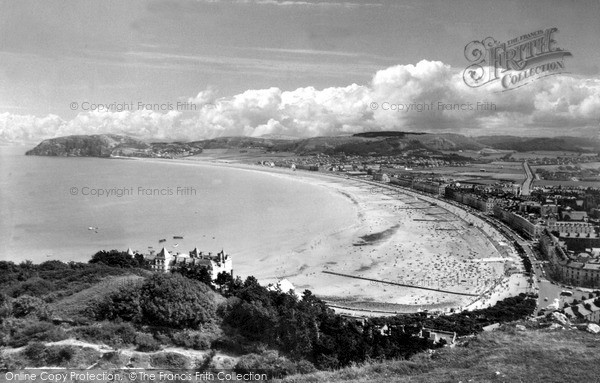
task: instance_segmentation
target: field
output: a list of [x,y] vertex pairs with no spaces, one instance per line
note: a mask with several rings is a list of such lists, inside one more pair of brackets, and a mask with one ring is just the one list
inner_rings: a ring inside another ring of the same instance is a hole
[[583,154],[579,152],[565,151],[532,151],[530,152],[516,152],[512,154],[511,158],[519,160],[526,160],[538,158],[547,158],[570,157],[579,157]]
[[576,166],[581,168],[582,169],[600,169],[600,162],[591,162],[587,163],[580,163],[573,165],[536,165],[531,167],[534,171],[539,168],[542,169],[550,171],[557,171],[562,170],[558,168],[563,168],[563,170],[567,166],[575,167]]
[[586,181],[568,181],[546,180],[535,180],[533,184],[534,187],[551,186],[558,186],[581,187],[585,188],[589,187],[596,187],[596,188],[600,186],[600,182]]
[[501,181],[508,181],[517,183],[521,183],[525,178],[525,174],[521,163],[507,162],[494,162],[487,164],[473,164],[468,166],[458,167],[440,167],[428,169],[416,169],[410,173],[432,174],[450,177],[460,180],[486,184],[487,183],[493,183]]

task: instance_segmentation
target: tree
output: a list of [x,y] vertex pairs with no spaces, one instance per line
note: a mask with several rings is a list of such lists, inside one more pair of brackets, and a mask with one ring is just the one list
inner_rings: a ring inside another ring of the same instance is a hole
[[178,273],[184,276],[184,277],[198,281],[212,288],[212,278],[211,274],[205,266],[199,265],[190,265],[184,264],[180,266],[172,269],[172,273]]
[[223,292],[223,287],[229,285],[232,281],[233,283],[233,278],[231,274],[229,272],[223,271],[218,274],[215,283],[218,287],[219,285],[219,291]]
[[109,251],[101,250],[92,256],[92,258],[88,263],[101,263],[110,266],[124,268],[130,268],[139,267],[139,262],[126,252],[121,252],[117,250],[113,250]]
[[146,324],[179,328],[196,328],[205,323],[212,321],[215,317],[216,305],[213,294],[208,286],[197,281],[186,278],[178,274],[155,274],[146,280],[141,289],[140,296],[140,303],[143,319]]
[[140,300],[141,294],[140,286],[134,285],[128,285],[121,289],[111,294],[102,302],[97,307],[95,315],[100,320],[106,319],[113,320],[119,318],[125,321],[138,322],[142,322],[142,312]]

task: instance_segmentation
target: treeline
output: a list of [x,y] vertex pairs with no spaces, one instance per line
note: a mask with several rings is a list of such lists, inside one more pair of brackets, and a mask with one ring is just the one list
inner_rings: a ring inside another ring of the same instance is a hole
[[141,285],[132,285],[108,296],[95,310],[98,320],[124,321],[153,328],[155,332],[168,328],[189,329],[198,329],[216,322],[221,324],[225,334],[213,340],[211,347],[241,354],[254,353],[253,357],[246,358],[242,364],[247,367],[250,360],[265,362],[258,352],[262,350],[276,349],[292,361],[302,364],[304,370],[315,366],[320,369],[338,368],[370,359],[405,358],[432,346],[426,340],[413,336],[420,330],[416,327],[411,330],[384,335],[376,325],[369,323],[363,325],[336,314],[322,301],[307,290],[299,297],[292,293],[285,293],[277,289],[269,289],[260,285],[254,277],[249,277],[244,281],[238,278],[230,280],[223,288],[223,294],[228,300],[217,306],[207,286],[177,274],[154,274]]
[[425,313],[408,314],[389,318],[379,318],[372,320],[378,324],[386,323],[391,326],[411,326],[424,327],[443,331],[456,332],[458,336],[474,334],[482,331],[483,327],[497,323],[502,323],[514,321],[525,318],[533,314],[535,310],[537,296],[522,293],[514,297],[510,297],[498,302],[493,306],[488,308],[445,315],[434,317],[430,317]]

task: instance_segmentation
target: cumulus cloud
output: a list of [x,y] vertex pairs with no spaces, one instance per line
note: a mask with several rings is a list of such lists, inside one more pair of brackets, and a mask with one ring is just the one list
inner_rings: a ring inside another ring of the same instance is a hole
[[600,79],[561,75],[551,76],[507,92],[500,92],[499,84],[472,89],[464,83],[461,69],[452,68],[441,62],[424,60],[414,65],[399,65],[377,71],[369,84],[320,89],[305,87],[287,91],[276,88],[249,90],[233,96],[217,98],[214,89],[205,89],[187,100],[200,106],[193,114],[173,111],[167,113],[148,110],[88,112],[79,114],[71,120],[65,120],[53,114],[43,117],[13,115],[8,113],[0,114],[0,140],[7,142],[31,141],[71,134],[115,133],[160,140],[181,139],[189,140],[237,135],[258,136],[269,134],[302,137],[342,135],[375,130],[392,130],[465,133],[474,135],[509,134],[547,136],[564,135],[598,135],[600,118]]

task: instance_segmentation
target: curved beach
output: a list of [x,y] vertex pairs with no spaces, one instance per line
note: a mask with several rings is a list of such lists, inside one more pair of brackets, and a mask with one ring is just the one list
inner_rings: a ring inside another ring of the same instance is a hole
[[[337,228],[306,240],[302,245],[289,248],[282,242],[280,253],[268,254],[253,262],[250,273],[266,283],[285,278],[291,281],[299,293],[307,288],[342,312],[378,314],[408,312],[423,310],[445,310],[486,306],[493,301],[520,292],[519,287],[526,288],[521,278],[504,278],[505,260],[519,261],[499,233],[483,221],[452,205],[429,197],[360,180],[318,173],[214,161],[193,159],[184,161],[264,172],[273,176],[290,178],[332,191],[352,201],[356,211],[356,220],[343,228]],[[296,235],[303,236],[300,229]]]

